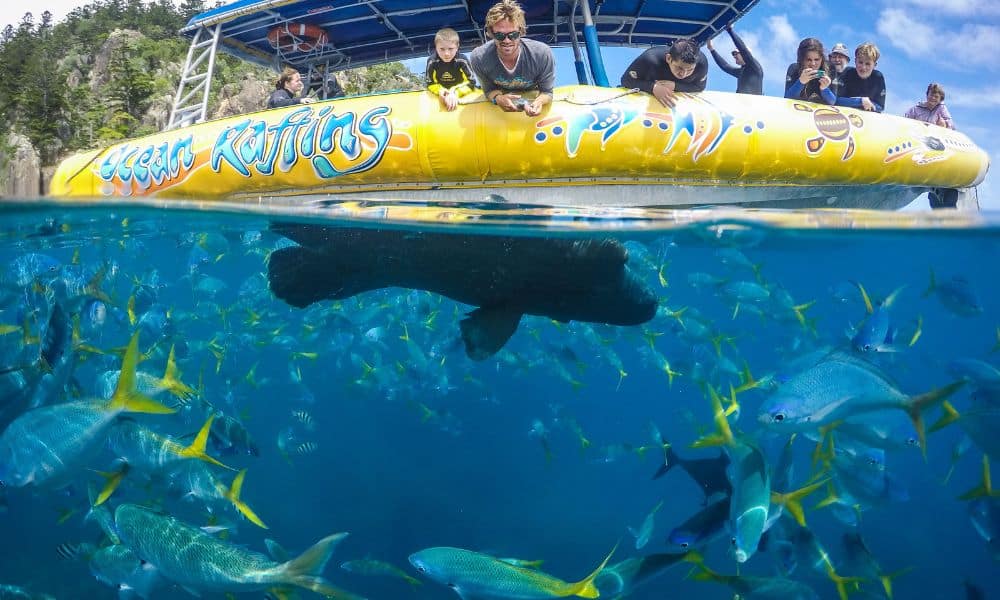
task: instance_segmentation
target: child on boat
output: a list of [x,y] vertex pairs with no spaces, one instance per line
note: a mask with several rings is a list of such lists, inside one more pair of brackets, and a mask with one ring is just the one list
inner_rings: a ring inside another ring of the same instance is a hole
[[836,103],[837,98],[830,88],[832,81],[829,72],[829,66],[824,63],[824,51],[822,41],[812,37],[801,40],[797,52],[797,62],[790,64],[786,72],[786,85],[785,98],[795,98],[812,102],[831,105]]
[[453,28],[442,28],[436,34],[434,40],[435,50],[428,59],[426,67],[426,77],[427,89],[438,96],[447,111],[453,111],[457,106],[459,98],[472,93],[476,86],[475,78],[466,55],[457,52],[461,41],[458,34]]
[[905,117],[922,121],[951,129],[956,129],[948,108],[944,105],[945,91],[939,83],[930,83],[926,91],[926,101],[918,103],[906,111]]
[[885,81],[882,73],[875,69],[880,53],[876,45],[869,41],[858,46],[855,51],[855,67],[846,69],[842,77],[843,83],[836,104],[871,111],[882,112],[885,106],[886,90]]

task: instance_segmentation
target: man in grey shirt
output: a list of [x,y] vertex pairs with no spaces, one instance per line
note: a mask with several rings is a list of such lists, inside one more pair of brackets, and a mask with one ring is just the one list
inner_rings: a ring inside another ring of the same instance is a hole
[[[492,40],[474,50],[470,55],[470,64],[483,87],[484,93],[489,100],[507,112],[523,111],[529,116],[539,116],[543,107],[551,102],[555,78],[554,58],[549,45],[522,37],[526,31],[525,15],[520,6],[512,0],[503,0],[493,6],[486,15],[485,24],[486,33]],[[539,91],[537,97],[530,101],[521,97],[520,91]]]

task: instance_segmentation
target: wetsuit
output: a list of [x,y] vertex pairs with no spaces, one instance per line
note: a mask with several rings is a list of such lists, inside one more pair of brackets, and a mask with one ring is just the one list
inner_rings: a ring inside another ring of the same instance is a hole
[[281,88],[272,92],[267,102],[267,109],[285,107],[297,104],[301,104],[301,98],[292,97],[292,95],[288,90]]
[[457,54],[451,62],[444,62],[435,52],[427,59],[426,70],[426,84],[429,91],[437,95],[444,89],[451,90],[461,97],[473,92],[476,86],[476,80],[468,59],[464,54]]
[[713,48],[711,52],[716,64],[725,72],[737,78],[738,82],[736,92],[746,94],[763,95],[763,70],[761,65],[752,55],[740,37],[730,30],[729,32],[734,44],[744,60],[745,64],[741,67],[737,65],[730,65],[726,59]]
[[[833,105],[837,102],[837,97],[829,87],[823,91],[820,87],[819,79],[810,80],[807,84],[803,85],[800,81],[801,69],[798,63],[791,63],[786,72],[786,85],[785,98],[795,98],[821,104]],[[825,65],[821,67],[829,73],[829,67]]]
[[875,69],[868,78],[863,79],[859,77],[855,68],[851,67],[844,70],[842,77],[843,83],[836,105],[858,108],[863,108],[862,97],[868,97],[875,106],[875,112],[882,112],[885,105],[886,92],[885,81],[882,73]]
[[704,91],[707,84],[708,65],[707,58],[703,52],[699,51],[694,73],[681,80],[675,76],[666,61],[668,46],[657,46],[646,50],[627,67],[621,79],[621,86],[627,88],[637,88],[647,93],[651,94],[656,81],[675,81],[674,91],[690,93]]

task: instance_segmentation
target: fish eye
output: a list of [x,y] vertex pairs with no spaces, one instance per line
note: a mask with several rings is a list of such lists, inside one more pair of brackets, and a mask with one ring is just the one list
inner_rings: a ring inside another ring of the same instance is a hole
[[683,542],[679,545],[683,548],[687,548],[689,547],[689,543],[687,542]]
[[776,422],[782,422],[786,416],[782,413],[777,413],[773,415],[773,420]]
[[864,344],[862,350],[865,352],[867,352],[871,350],[871,345],[869,344]]
[[418,566],[417,569],[419,572],[424,573],[426,572],[426,568],[422,566]]

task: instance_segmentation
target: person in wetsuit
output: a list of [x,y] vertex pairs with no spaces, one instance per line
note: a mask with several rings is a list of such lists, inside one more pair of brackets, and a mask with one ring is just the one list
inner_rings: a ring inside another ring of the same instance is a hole
[[703,91],[707,84],[708,65],[706,57],[695,42],[685,39],[676,40],[671,46],[656,46],[645,51],[627,67],[621,79],[621,86],[627,88],[635,88],[655,96],[665,107],[673,107],[676,103],[675,92],[693,93]]
[[282,72],[276,82],[276,88],[270,95],[267,102],[267,108],[271,109],[275,108],[291,106],[297,104],[306,104],[314,102],[314,99],[310,97],[296,97],[302,90],[304,85],[298,71],[287,66]]
[[761,65],[753,56],[741,38],[735,33],[730,25],[726,27],[736,49],[731,52],[736,65],[730,65],[726,59],[715,50],[711,40],[707,41],[707,46],[718,66],[727,73],[737,78],[737,93],[763,95],[763,70]]
[[447,111],[455,110],[460,98],[473,93],[476,87],[476,81],[467,57],[459,52],[460,40],[458,33],[453,28],[442,28],[435,36],[435,50],[428,59],[426,66],[426,82],[428,91],[438,96]]

